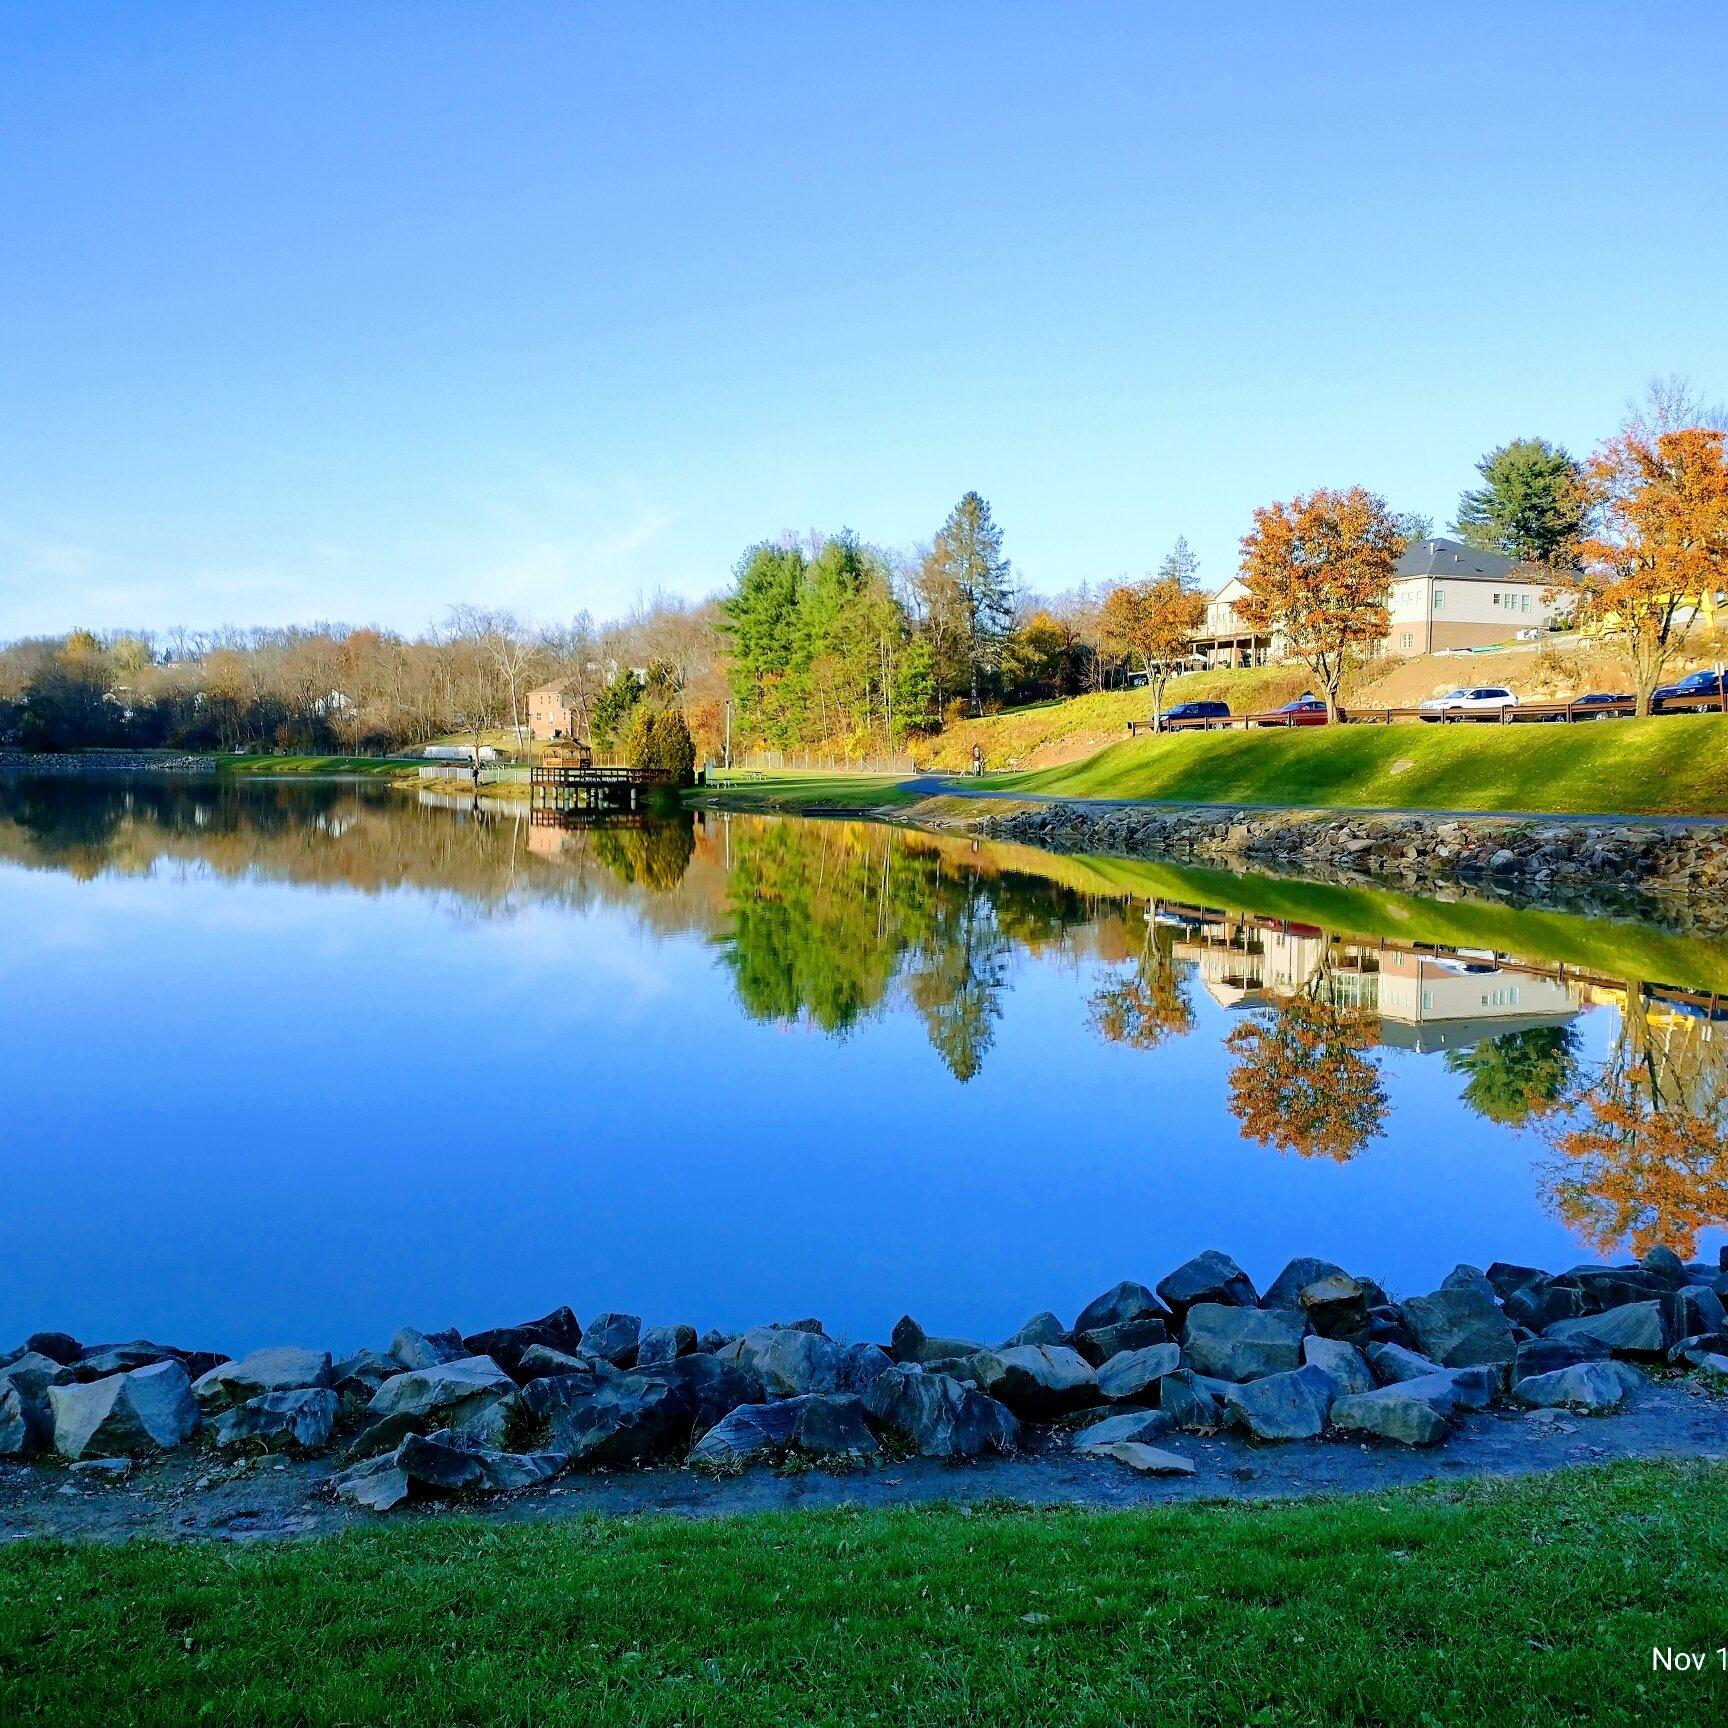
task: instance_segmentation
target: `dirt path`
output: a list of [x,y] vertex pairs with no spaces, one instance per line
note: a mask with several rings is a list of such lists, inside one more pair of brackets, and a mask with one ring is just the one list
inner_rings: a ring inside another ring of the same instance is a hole
[[[680,1468],[570,1474],[541,1489],[485,1501],[415,1503],[390,1514],[389,1523],[473,1510],[498,1521],[601,1514],[664,1513],[695,1517],[845,1505],[879,1507],[1008,1499],[1016,1502],[1122,1508],[1190,1500],[1264,1498],[1378,1490],[1421,1482],[1531,1472],[1624,1459],[1673,1458],[1728,1459],[1728,1400],[1690,1380],[1651,1385],[1622,1414],[1596,1419],[1496,1412],[1473,1416],[1440,1447],[1422,1451],[1333,1440],[1260,1446],[1231,1433],[1208,1438],[1178,1434],[1157,1443],[1197,1464],[1193,1478],[1143,1478],[1114,1463],[1078,1458],[1060,1433],[1040,1433],[1023,1456],[952,1465],[917,1458],[836,1475],[814,1470],[782,1474],[763,1466],[719,1481]],[[376,1524],[377,1517],[338,1505],[324,1489],[333,1461],[257,1459],[238,1467],[191,1447],[110,1481],[92,1472],[20,1465],[0,1466],[0,1542],[36,1537],[76,1540],[292,1538]]]

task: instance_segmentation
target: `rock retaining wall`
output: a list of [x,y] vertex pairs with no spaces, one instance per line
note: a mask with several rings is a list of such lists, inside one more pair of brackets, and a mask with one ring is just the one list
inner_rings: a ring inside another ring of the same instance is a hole
[[60,753],[35,753],[0,749],[0,771],[18,771],[36,775],[77,775],[97,773],[127,773],[160,772],[187,774],[210,774],[217,772],[217,758],[210,755],[190,754],[172,755],[156,752],[102,751],[76,751]]

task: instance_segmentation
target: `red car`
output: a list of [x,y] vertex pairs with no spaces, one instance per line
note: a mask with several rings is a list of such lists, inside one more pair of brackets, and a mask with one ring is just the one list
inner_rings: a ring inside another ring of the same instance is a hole
[[1326,724],[1328,720],[1326,705],[1322,699],[1305,692],[1302,696],[1273,711],[1252,717],[1252,723],[1259,725],[1309,726]]

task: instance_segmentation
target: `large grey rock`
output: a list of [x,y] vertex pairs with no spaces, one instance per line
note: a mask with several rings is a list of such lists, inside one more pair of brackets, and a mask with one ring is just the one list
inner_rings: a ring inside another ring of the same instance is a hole
[[1217,1431],[1223,1425],[1224,1413],[1222,1401],[1212,1389],[1212,1384],[1187,1368],[1181,1368],[1161,1378],[1158,1383],[1159,1409],[1169,1417],[1175,1427],[1184,1431],[1205,1434]]
[[862,1401],[849,1395],[815,1394],[762,1405],[739,1407],[706,1433],[689,1454],[691,1464],[710,1466],[778,1458],[791,1454],[821,1459],[873,1456],[881,1449],[865,1421]]
[[894,1365],[892,1359],[877,1345],[865,1341],[840,1345],[836,1379],[838,1390],[845,1393],[862,1394],[875,1379]]
[[516,1389],[509,1375],[488,1356],[475,1356],[437,1364],[400,1374],[384,1382],[369,1402],[368,1409],[374,1417],[397,1415],[425,1416],[445,1412],[476,1398],[494,1399]]
[[845,1357],[841,1346],[823,1335],[790,1328],[765,1327],[746,1332],[718,1353],[720,1359],[751,1369],[760,1379],[769,1397],[779,1398],[838,1391]]
[[1181,1366],[1181,1351],[1174,1343],[1160,1343],[1110,1358],[1097,1373],[1097,1390],[1109,1402],[1155,1401],[1158,1381]]
[[1626,1389],[1613,1364],[1603,1361],[1589,1361],[1517,1380],[1511,1393],[1518,1402],[1541,1408],[1565,1408],[1592,1414],[1606,1413],[1618,1409],[1626,1396]]
[[1728,1312],[1714,1290],[1702,1285],[1674,1290],[1660,1299],[1663,1328],[1670,1340],[1696,1335],[1721,1331],[1728,1327]]
[[561,1306],[539,1319],[477,1332],[462,1339],[466,1355],[488,1355],[514,1377],[522,1378],[519,1371],[524,1354],[534,1345],[572,1355],[583,1348],[584,1332],[569,1306]]
[[1383,1385],[1406,1382],[1432,1377],[1441,1370],[1437,1362],[1397,1344],[1370,1344],[1365,1353],[1374,1378]]
[[1516,1292],[1546,1280],[1548,1274],[1544,1270],[1514,1263],[1492,1262],[1485,1271],[1485,1278],[1496,1296],[1503,1304]]
[[194,1381],[192,1391],[202,1411],[208,1416],[274,1392],[331,1386],[333,1378],[331,1354],[289,1345],[257,1349],[241,1359],[224,1362]]
[[1660,1360],[1665,1356],[1670,1337],[1664,1322],[1661,1303],[1656,1300],[1646,1300],[1609,1309],[1590,1315],[1557,1322],[1545,1330],[1547,1336],[1564,1340],[1591,1338],[1607,1348],[1613,1356],[1633,1359]]
[[1561,1320],[1581,1316],[1595,1307],[1581,1290],[1544,1277],[1516,1289],[1503,1299],[1504,1312],[1512,1323],[1538,1332]]
[[1176,1318],[1181,1319],[1194,1306],[1201,1304],[1255,1307],[1259,1300],[1251,1280],[1230,1256],[1215,1250],[1207,1250],[1177,1268],[1156,1286],[1157,1295]]
[[1473,1291],[1489,1303],[1499,1305],[1499,1293],[1492,1282],[1481,1269],[1467,1263],[1459,1263],[1446,1275],[1441,1284],[1441,1289],[1465,1289]]
[[48,1386],[72,1382],[76,1377],[72,1370],[57,1360],[39,1352],[26,1348],[0,1369],[0,1387],[10,1381],[28,1398],[45,1405]]
[[1687,1281],[1688,1269],[1675,1251],[1665,1245],[1658,1245],[1642,1256],[1639,1263],[1640,1268],[1671,1288],[1678,1288]]
[[1448,1387],[1442,1387],[1439,1375],[1428,1379],[1393,1383],[1371,1391],[1339,1398],[1332,1407],[1330,1419],[1334,1428],[1345,1433],[1360,1433],[1409,1446],[1430,1446],[1442,1440],[1448,1431],[1447,1418],[1454,1406]]
[[1360,1350],[1345,1341],[1312,1335],[1302,1339],[1303,1364],[1316,1367],[1328,1374],[1335,1386],[1337,1396],[1355,1395],[1373,1390],[1376,1383]]
[[1077,1318],[1072,1329],[1077,1334],[1146,1319],[1164,1320],[1167,1316],[1164,1307],[1145,1285],[1134,1281],[1124,1280],[1089,1302]]
[[1321,1434],[1338,1391],[1332,1378],[1323,1370],[1310,1364],[1288,1372],[1272,1374],[1232,1388],[1225,1401],[1227,1418],[1259,1439],[1281,1441],[1314,1438]]
[[739,1406],[761,1403],[769,1396],[760,1378],[753,1370],[709,1353],[702,1352],[634,1370],[634,1378],[659,1382],[673,1388],[687,1408],[692,1433],[699,1436]]
[[1511,1373],[1512,1384],[1522,1379],[1549,1373],[1590,1360],[1605,1359],[1609,1353],[1606,1348],[1594,1339],[1575,1340],[1540,1337],[1522,1341],[1518,1345]]
[[635,1364],[641,1368],[697,1353],[698,1338],[694,1327],[687,1324],[654,1325],[642,1330]]
[[55,1450],[67,1458],[132,1455],[142,1450],[168,1450],[181,1444],[196,1431],[200,1418],[187,1370],[176,1361],[164,1361],[92,1382],[75,1382],[47,1388]]
[[1193,1476],[1197,1469],[1192,1461],[1178,1454],[1133,1441],[1119,1441],[1087,1447],[1087,1456],[1113,1459],[1142,1474],[1181,1476]]
[[77,1362],[84,1353],[84,1347],[71,1335],[57,1331],[48,1330],[33,1333],[26,1339],[24,1348],[26,1352],[44,1356],[63,1366],[71,1365]]
[[641,1334],[641,1320],[637,1315],[624,1313],[604,1312],[594,1316],[583,1340],[584,1351],[588,1354],[598,1356],[621,1368],[629,1368],[636,1363]]
[[395,1334],[387,1353],[406,1370],[421,1370],[464,1359],[473,1353],[468,1351],[460,1332],[453,1328],[427,1334],[405,1326]]
[[878,1377],[864,1396],[865,1408],[880,1424],[924,1456],[975,1457],[987,1452],[1012,1453],[1018,1442],[1018,1424],[1010,1411],[987,1395],[948,1376],[925,1373],[913,1366],[899,1365]]
[[215,1426],[216,1444],[226,1448],[251,1441],[269,1447],[287,1444],[310,1452],[329,1445],[340,1403],[335,1391],[322,1386],[271,1392],[219,1414]]
[[1366,1343],[1369,1338],[1369,1295],[1366,1285],[1347,1275],[1330,1275],[1303,1287],[1298,1296],[1298,1305],[1315,1332],[1322,1336],[1358,1344]]
[[173,1346],[140,1339],[125,1342],[91,1346],[70,1368],[71,1377],[79,1381],[88,1382],[168,1361],[178,1362],[185,1370],[189,1380],[194,1380],[227,1358],[222,1353],[184,1350]]
[[1455,1367],[1513,1360],[1515,1340],[1510,1323],[1494,1300],[1483,1279],[1480,1287],[1468,1282],[1405,1300],[1402,1307],[1422,1353],[1444,1367]]
[[51,1427],[45,1404],[32,1397],[15,1381],[0,1378],[0,1457],[23,1458],[33,1457],[41,1450],[50,1435]]
[[926,1364],[975,1354],[986,1347],[979,1343],[964,1339],[928,1335],[910,1315],[904,1315],[896,1324],[891,1335],[889,1353],[896,1362]]
[[1174,1425],[1168,1413],[1153,1410],[1123,1412],[1090,1424],[1075,1434],[1073,1444],[1076,1451],[1084,1452],[1094,1447],[1112,1445],[1123,1442],[1145,1443],[1159,1438],[1171,1431]]
[[[681,1449],[689,1440],[693,1429],[691,1401],[680,1389],[664,1381],[631,1374],[598,1383],[584,1396],[554,1403],[545,1411],[551,1428],[548,1450],[579,1464],[594,1466],[644,1463]],[[534,1383],[560,1388],[565,1380]]]
[[1046,1419],[1097,1404],[1099,1392],[1096,1372],[1076,1351],[1063,1346],[1022,1346],[1001,1352],[984,1352],[973,1358],[975,1381],[980,1389],[1022,1418]]
[[1323,1259],[1310,1256],[1301,1256],[1291,1260],[1277,1276],[1261,1298],[1261,1305],[1268,1308],[1299,1306],[1299,1296],[1303,1288],[1327,1278],[1348,1276],[1342,1267]]
[[1051,1311],[1043,1311],[1031,1317],[999,1347],[1004,1349],[1024,1345],[1057,1344],[1065,1342],[1067,1330],[1057,1316]]
[[565,1352],[536,1344],[528,1347],[521,1355],[512,1371],[519,1384],[525,1386],[535,1380],[573,1373],[594,1376],[598,1370],[604,1376],[617,1371],[600,1358]]
[[553,1477],[566,1461],[556,1454],[512,1454],[488,1448],[444,1429],[427,1436],[410,1435],[394,1450],[354,1466],[331,1479],[336,1496],[375,1511],[387,1511],[407,1498],[413,1485],[437,1493],[454,1493],[468,1490],[502,1492],[536,1485]]
[[1187,1310],[1182,1344],[1184,1360],[1199,1373],[1235,1383],[1293,1370],[1301,1366],[1301,1342],[1307,1326],[1302,1314],[1285,1309],[1264,1310],[1202,1301]]
[[332,1364],[331,1388],[340,1396],[367,1402],[385,1380],[402,1371],[400,1364],[395,1358],[370,1349],[362,1349]]
[[1090,1364],[1098,1368],[1115,1356],[1165,1342],[1169,1336],[1163,1319],[1149,1317],[1074,1334],[1070,1340],[1072,1347]]

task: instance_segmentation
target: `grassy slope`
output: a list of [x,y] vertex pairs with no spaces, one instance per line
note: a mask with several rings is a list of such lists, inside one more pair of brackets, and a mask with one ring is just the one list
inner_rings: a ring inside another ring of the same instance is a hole
[[1699,814],[1728,814],[1728,717],[1706,716],[1613,722],[1582,726],[1405,725],[1180,734],[1121,742],[1076,765],[992,778],[992,789],[1085,797],[1359,807]]
[[421,765],[418,758],[387,758],[328,755],[259,755],[221,758],[218,765],[223,773],[257,776],[329,776],[333,775],[391,777],[400,775],[405,767]]
[[718,773],[709,788],[694,795],[703,805],[767,811],[788,811],[834,809],[856,810],[885,808],[910,802],[914,795],[906,791],[899,776],[815,772],[805,773],[781,771],[754,778]]
[[959,1510],[806,1513],[699,1522],[653,1519],[503,1525],[445,1518],[303,1544],[16,1546],[0,1550],[0,1721],[257,1723],[916,1724],[1187,1724],[1720,1722],[1728,1675],[1653,1675],[1652,1646],[1716,1650],[1728,1577],[1728,1476],[1720,1466],[1631,1466],[1534,1479],[1282,1505],[1219,1505],[1114,1513]]

